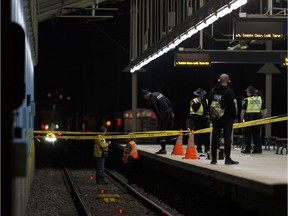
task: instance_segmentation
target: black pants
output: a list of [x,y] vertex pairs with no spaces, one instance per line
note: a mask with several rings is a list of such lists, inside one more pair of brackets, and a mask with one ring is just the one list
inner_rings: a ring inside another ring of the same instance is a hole
[[136,177],[139,173],[138,172],[138,167],[139,159],[134,159],[133,157],[129,156],[127,163],[125,165],[125,174],[128,180],[128,183],[135,183]]
[[[205,147],[205,152],[208,152],[210,148],[209,133],[201,133],[199,134],[195,134],[194,139],[195,137],[195,145],[197,146],[197,150],[198,152],[202,151],[202,145],[206,146]],[[207,119],[198,117],[192,117],[193,121],[194,129],[196,131],[201,129],[208,128],[208,124]]]
[[222,130],[223,130],[224,146],[224,151],[226,158],[231,156],[231,142],[232,142],[231,138],[233,126],[233,119],[224,119],[221,121],[213,121],[212,138],[212,146],[211,144],[212,152],[212,159],[216,160],[217,156],[217,150],[219,146],[219,142]]
[[[172,113],[170,113],[170,114],[165,117],[167,118],[162,119],[158,119],[158,127],[160,131],[163,130],[173,130],[174,128],[174,118]],[[161,147],[162,150],[165,150],[166,148],[166,137],[160,137],[159,140]]]
[[[244,134],[245,146],[245,150],[251,150],[252,146],[251,145],[253,139],[254,146],[254,150],[257,151],[261,152],[262,150],[261,134],[260,129],[261,131],[261,126],[259,125],[255,125],[257,126],[253,126],[244,128]],[[251,121],[260,119],[260,113],[249,113],[245,114],[245,121]]]
[[257,151],[262,151],[262,149],[260,139],[260,126],[250,126],[252,127],[248,127],[244,128],[244,132],[245,146],[245,150],[250,150],[252,149],[251,145],[253,139],[254,146],[254,150]]

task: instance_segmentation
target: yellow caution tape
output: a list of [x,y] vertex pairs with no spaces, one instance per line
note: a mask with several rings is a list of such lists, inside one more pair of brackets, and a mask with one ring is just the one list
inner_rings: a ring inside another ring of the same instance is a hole
[[[288,119],[288,115],[285,116],[271,117],[269,117],[265,118],[251,121],[236,123],[233,124],[233,129],[243,128],[246,127],[260,125],[272,123],[283,121],[287,121]],[[202,133],[212,132],[212,128],[204,128],[206,129],[202,129],[195,131],[195,134]]]
[[[116,135],[104,135],[98,136],[100,135],[94,136],[84,136],[80,135],[70,136],[72,135],[67,136],[63,135],[59,136],[56,135],[57,139],[76,139],[81,140],[92,139],[92,140],[105,138],[106,139],[118,139],[145,138],[157,137],[174,136],[178,135],[181,133],[178,131],[172,132],[166,131],[168,132],[154,131],[154,133],[148,132],[150,133],[145,133],[139,134],[141,133],[130,135],[132,134]],[[37,135],[39,136],[35,136],[35,139],[45,138],[47,136],[43,136]],[[186,131],[187,134],[183,133],[183,135],[188,135],[190,131]],[[47,133],[48,132],[44,133],[47,134]]]
[[[106,139],[115,139],[148,138],[156,137],[177,136],[181,134],[184,135],[189,135],[192,133],[196,134],[212,132],[212,127],[208,128],[202,129],[195,131],[191,131],[188,127],[188,130],[177,130],[157,131],[153,131],[126,133],[124,134],[120,132],[106,132],[104,135],[103,132],[84,132],[62,131],[54,131],[32,130],[26,131],[26,138],[29,138],[31,133],[34,134],[34,138],[39,142],[41,138],[45,138],[47,134],[51,133],[55,134],[58,139],[69,139],[88,140],[86,139],[92,140],[105,138]],[[271,117],[250,121],[238,123],[233,124],[233,129],[243,128],[251,126],[268,124],[283,121],[288,121],[288,114],[285,115]],[[43,135],[39,135],[35,136],[35,134],[45,134]],[[57,134],[62,134],[58,136]]]

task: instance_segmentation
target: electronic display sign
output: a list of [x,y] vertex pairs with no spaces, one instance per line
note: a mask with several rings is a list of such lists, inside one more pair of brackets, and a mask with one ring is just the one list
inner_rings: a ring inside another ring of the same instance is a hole
[[286,32],[287,21],[283,18],[240,18],[238,17],[233,19],[233,36],[234,40],[284,40]]
[[284,67],[287,67],[288,63],[287,56],[287,51],[283,50],[234,50],[233,51],[227,50],[197,50],[193,51],[175,51],[174,56],[174,66],[190,66],[209,67],[213,64],[225,63],[232,64],[230,63],[241,64],[264,64],[268,63],[273,64],[280,64]]
[[211,65],[210,57],[209,52],[196,52],[190,51],[192,52],[175,52],[174,61],[174,66],[195,66],[206,67],[210,67]]

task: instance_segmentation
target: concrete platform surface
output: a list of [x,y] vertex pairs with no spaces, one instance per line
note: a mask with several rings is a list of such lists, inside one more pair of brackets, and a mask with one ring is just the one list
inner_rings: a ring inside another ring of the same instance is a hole
[[[287,185],[287,154],[282,155],[276,154],[276,150],[263,150],[263,154],[245,154],[241,153],[241,149],[232,146],[231,155],[232,159],[240,163],[237,165],[225,165],[223,160],[218,160],[218,163],[215,165],[211,165],[209,159],[207,159],[207,154],[197,154],[201,159],[183,159],[186,153],[186,149],[187,145],[183,145],[184,155],[170,155],[173,151],[174,145],[166,145],[167,155],[157,155],[154,153],[160,149],[160,145],[150,144],[138,144],[139,152],[146,155],[146,157],[148,153],[152,158],[168,162],[167,159],[172,160],[168,163],[172,163],[172,161],[177,162],[177,166],[181,165],[185,166],[185,169],[191,169],[191,171],[200,172],[203,174],[203,168],[205,171],[206,175],[211,175],[215,178],[222,178],[221,174],[227,174],[224,176],[233,176],[243,180],[247,180],[251,183],[253,181],[267,185]],[[247,181],[241,182],[246,185]],[[187,168],[187,164],[189,168]]]

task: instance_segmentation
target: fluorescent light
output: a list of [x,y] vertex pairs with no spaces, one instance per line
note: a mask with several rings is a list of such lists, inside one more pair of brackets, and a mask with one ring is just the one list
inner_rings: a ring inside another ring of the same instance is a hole
[[157,58],[157,57],[154,53],[151,58],[151,61]]
[[206,18],[206,24],[209,25],[215,22],[218,18],[215,14],[212,14]]
[[138,64],[131,68],[130,72],[132,73],[138,70],[143,66],[144,66],[143,61],[142,62]]
[[169,51],[169,47],[167,46],[166,45],[163,49],[163,52],[166,53]]
[[238,8],[247,3],[247,0],[237,0],[233,2],[232,2],[230,7],[233,11],[234,10]]
[[224,16],[232,12],[232,9],[227,5],[221,8],[217,11],[217,17],[219,18]]
[[196,25],[196,29],[199,31],[203,29],[208,26],[205,22],[204,20],[200,22]]
[[146,61],[147,63],[151,62],[152,58],[153,57],[149,56]]
[[155,56],[157,59],[160,55],[160,53],[158,51],[156,54],[155,52]]
[[169,49],[174,49],[176,46],[174,42],[173,42],[168,45]]
[[180,38],[176,38],[174,44],[175,42],[176,47],[177,46],[182,42]]
[[190,28],[187,33],[188,37],[190,37],[198,32],[198,30],[197,30],[193,27],[194,28]]
[[187,39],[188,37],[187,33],[183,34],[180,36],[180,38],[181,42]]
[[233,1],[229,4],[228,4],[221,8],[217,11],[217,18],[222,17],[232,12],[232,10],[234,10],[242,6],[247,3],[247,0],[237,0]]
[[162,49],[160,50],[159,51],[159,57],[163,55],[164,53]]

